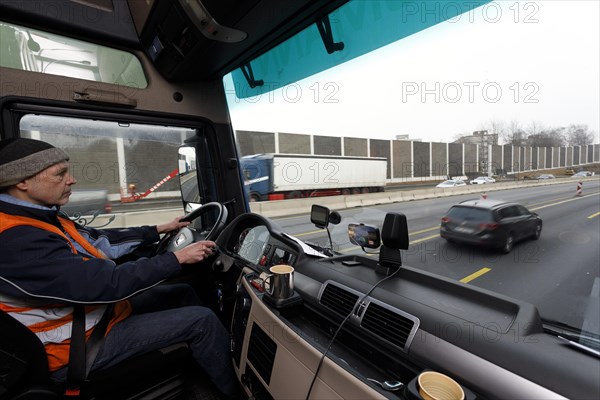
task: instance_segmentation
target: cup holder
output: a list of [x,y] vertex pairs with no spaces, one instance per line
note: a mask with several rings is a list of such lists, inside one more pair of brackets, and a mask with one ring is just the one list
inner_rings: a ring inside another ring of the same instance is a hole
[[[405,400],[424,400],[422,396],[421,396],[419,392],[418,381],[418,374],[407,384],[402,394],[402,398]],[[464,400],[476,400],[477,396],[470,390],[463,385],[461,385],[465,395]]]

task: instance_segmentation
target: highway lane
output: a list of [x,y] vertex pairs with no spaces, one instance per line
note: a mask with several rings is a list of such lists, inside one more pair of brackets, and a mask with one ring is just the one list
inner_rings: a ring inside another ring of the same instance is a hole
[[[451,205],[466,199],[473,199],[473,194],[345,210],[341,210],[342,222],[331,229],[335,249],[344,253],[361,253],[361,249],[348,242],[346,229],[348,222],[361,222],[381,227],[386,212],[402,212],[408,217],[410,248],[402,253],[404,264],[527,301],[537,305],[544,318],[559,320],[577,327],[584,326],[594,332],[600,332],[599,321],[600,243],[600,181],[585,182],[582,197],[575,197],[576,183],[569,181],[563,184],[547,186],[534,185],[526,188],[489,192],[488,197],[518,202],[539,213],[545,223],[540,241],[527,241],[519,243],[509,255],[501,254],[497,251],[447,243],[439,237],[439,220]],[[307,215],[276,219],[286,231],[302,239],[326,245],[328,241],[326,232],[311,225]]]
[[[578,327],[584,323],[585,316],[594,317],[591,313],[592,309],[598,310],[598,293],[590,297],[598,283],[600,272],[600,218],[597,214],[600,210],[600,197],[597,192],[591,192],[581,198],[558,199],[533,208],[540,214],[544,221],[543,237],[538,241],[529,243],[529,257],[523,262],[499,263],[498,268],[503,268],[501,276],[519,275],[519,279],[505,279],[500,289],[497,277],[490,276],[482,277],[477,285],[506,293],[538,305],[541,313],[544,317],[562,321]],[[595,332],[599,332],[598,320],[600,313],[596,312]]]

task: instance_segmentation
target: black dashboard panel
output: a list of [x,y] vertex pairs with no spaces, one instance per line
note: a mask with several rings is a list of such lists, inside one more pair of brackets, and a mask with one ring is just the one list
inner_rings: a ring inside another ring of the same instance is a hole
[[[475,287],[458,284],[454,281],[405,266],[400,269],[395,277],[380,284],[374,292],[372,296],[391,304],[397,304],[402,307],[408,306],[402,300],[409,300],[420,308],[424,307],[439,311],[450,316],[472,324],[493,329],[501,333],[507,333],[520,317],[522,324],[527,324],[531,329],[535,328],[540,332],[542,328],[541,323],[534,308],[528,304],[520,304],[511,299],[504,298],[494,293],[482,290]],[[375,271],[376,261],[369,259],[364,259],[362,268],[348,267],[343,262],[347,257],[323,259],[306,265],[306,269],[316,276],[321,275],[352,287],[364,287],[363,291],[380,280],[383,276]]]
[[296,243],[280,231],[278,226],[256,214],[246,214],[237,218],[220,236],[217,243],[226,253],[234,258],[242,266],[247,266],[259,271],[267,272],[271,266],[279,264],[295,265],[301,251]]

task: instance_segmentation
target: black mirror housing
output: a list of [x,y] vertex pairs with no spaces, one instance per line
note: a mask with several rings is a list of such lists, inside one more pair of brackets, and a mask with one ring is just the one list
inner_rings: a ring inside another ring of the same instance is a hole
[[311,210],[311,222],[317,226],[317,227],[322,229],[327,228],[328,224],[329,224],[330,210],[326,207],[318,205],[312,205]]
[[409,241],[407,219],[405,215],[400,213],[388,213],[385,217],[381,236],[384,245],[392,249],[396,249],[407,250],[409,246]]

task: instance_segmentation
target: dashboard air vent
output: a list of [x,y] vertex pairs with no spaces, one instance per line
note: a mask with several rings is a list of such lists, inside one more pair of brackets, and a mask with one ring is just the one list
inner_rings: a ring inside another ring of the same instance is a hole
[[346,317],[353,309],[359,297],[359,295],[348,290],[327,282],[320,296],[320,303],[339,314]]
[[248,360],[252,365],[257,373],[264,381],[267,385],[269,384],[277,348],[276,344],[258,325],[253,323],[248,349]]
[[400,314],[400,310],[396,311],[391,310],[372,301],[368,305],[361,321],[361,327],[371,332],[403,350],[409,345],[418,324],[418,319],[408,315],[405,316]]

